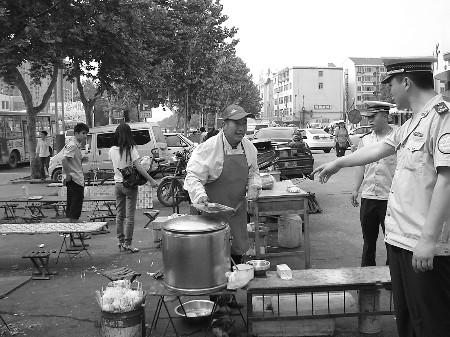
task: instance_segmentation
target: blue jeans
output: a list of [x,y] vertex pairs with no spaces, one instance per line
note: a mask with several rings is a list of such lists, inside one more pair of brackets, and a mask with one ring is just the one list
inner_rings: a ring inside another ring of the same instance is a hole
[[124,187],[122,183],[116,183],[115,188],[116,202],[117,214],[116,218],[117,232],[117,236],[120,243],[124,243],[130,245],[132,241],[134,226],[134,220],[137,201],[138,191],[138,186],[130,188]]

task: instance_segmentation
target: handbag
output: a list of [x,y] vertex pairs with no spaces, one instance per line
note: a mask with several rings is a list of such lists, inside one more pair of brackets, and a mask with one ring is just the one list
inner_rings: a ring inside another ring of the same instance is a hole
[[139,172],[133,164],[122,169],[117,169],[121,172],[123,179],[123,185],[128,188],[143,185],[147,183],[147,179],[139,173]]

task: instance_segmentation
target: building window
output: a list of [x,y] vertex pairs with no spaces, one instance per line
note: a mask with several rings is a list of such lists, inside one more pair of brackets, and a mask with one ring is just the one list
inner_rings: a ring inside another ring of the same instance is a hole
[[361,101],[361,96],[357,96],[357,101]]
[[323,89],[323,83],[321,82],[319,82],[318,87],[318,89]]
[[292,83],[289,84],[289,89],[293,88],[292,87]]
[[366,67],[365,70],[365,72],[372,72],[372,68],[370,67]]
[[362,77],[358,76],[357,79],[358,82],[361,82],[362,81]]
[[292,102],[292,95],[290,95],[289,98],[289,102]]
[[321,77],[323,77],[323,71],[321,70],[318,71],[318,76]]
[[361,86],[357,86],[357,91],[361,91]]

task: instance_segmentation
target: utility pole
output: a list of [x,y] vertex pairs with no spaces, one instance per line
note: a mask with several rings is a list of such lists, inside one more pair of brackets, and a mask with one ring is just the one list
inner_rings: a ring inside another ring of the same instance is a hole
[[64,134],[65,132],[65,120],[64,101],[65,99],[63,81],[63,70],[61,69],[59,69],[60,77],[60,83],[61,101],[61,108],[62,106],[61,113],[61,127]]

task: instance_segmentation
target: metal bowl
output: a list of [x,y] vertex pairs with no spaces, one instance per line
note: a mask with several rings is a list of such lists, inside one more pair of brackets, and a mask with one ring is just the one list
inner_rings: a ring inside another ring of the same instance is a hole
[[201,320],[210,317],[214,306],[214,302],[207,300],[191,300],[180,305],[175,308],[175,313],[180,316],[186,318],[190,320]]
[[269,269],[270,267],[270,262],[266,260],[251,260],[246,263],[251,265],[254,267],[255,271],[265,271]]

